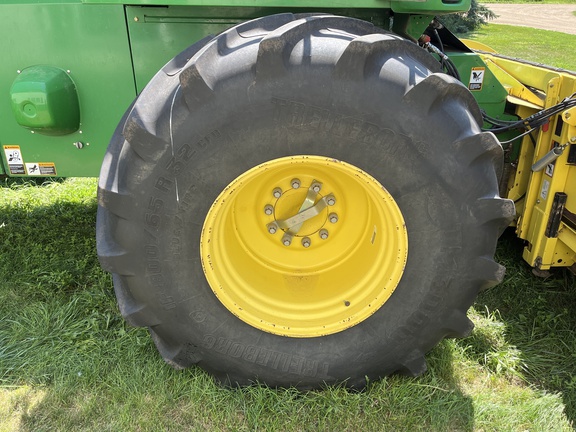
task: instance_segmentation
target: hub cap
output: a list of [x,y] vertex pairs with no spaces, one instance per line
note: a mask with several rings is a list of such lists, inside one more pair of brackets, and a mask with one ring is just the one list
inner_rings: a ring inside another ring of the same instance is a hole
[[360,323],[379,309],[390,297],[402,277],[407,257],[408,246],[406,229],[401,212],[391,195],[373,177],[352,165],[332,159],[314,156],[298,156],[278,159],[262,164],[240,175],[217,198],[206,216],[201,239],[201,258],[206,277],[214,293],[227,309],[249,325],[274,334],[293,337],[313,337],[336,333]]

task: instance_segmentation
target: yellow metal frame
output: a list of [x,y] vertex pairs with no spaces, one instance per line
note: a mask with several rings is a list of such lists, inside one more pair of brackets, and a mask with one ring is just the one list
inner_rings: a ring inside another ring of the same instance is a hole
[[201,256],[205,275],[214,293],[225,307],[243,321],[266,332],[288,337],[315,337],[339,332],[362,322],[378,310],[391,296],[403,275],[408,253],[407,231],[401,211],[390,194],[369,174],[347,163],[319,156],[293,156],[270,161],[246,171],[231,183],[215,201],[206,218],[201,236]]
[[[518,237],[527,241],[522,257],[532,266],[544,270],[554,267],[568,267],[575,266],[576,256],[576,225],[574,220],[576,213],[576,164],[567,162],[571,151],[573,156],[576,151],[576,109],[572,108],[552,118],[549,124],[534,132],[532,138],[526,135],[522,140],[519,159],[514,162],[515,170],[509,179],[507,197],[516,202],[518,218],[516,222],[516,230]],[[469,45],[484,52],[479,53],[489,67],[509,92],[508,102],[516,105],[516,114],[521,118],[525,118],[538,111],[555,105],[576,92],[576,73],[504,57],[486,50],[482,47]],[[555,147],[566,145],[565,149],[558,159],[539,171],[533,171],[532,166],[539,161]],[[553,211],[559,207],[555,203],[563,193],[567,195],[562,213]],[[554,215],[560,219],[558,229],[554,229]]]

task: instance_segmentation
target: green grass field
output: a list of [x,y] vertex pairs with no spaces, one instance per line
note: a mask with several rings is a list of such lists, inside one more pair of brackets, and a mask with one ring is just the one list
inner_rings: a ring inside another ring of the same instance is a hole
[[464,37],[477,40],[493,48],[498,52],[509,56],[542,63],[569,70],[576,71],[576,56],[567,54],[566,47],[576,46],[576,35],[567,34],[558,32],[495,24],[488,24],[478,31]]
[[498,244],[497,259],[509,268],[504,283],[480,295],[469,314],[477,327],[469,338],[444,341],[427,356],[430,371],[418,378],[394,376],[370,384],[365,392],[351,392],[339,387],[304,394],[291,389],[274,390],[259,386],[238,390],[221,389],[206,374],[197,368],[175,372],[160,359],[145,329],[128,328],[117,309],[110,276],[101,270],[96,259],[94,232],[96,207],[96,179],[69,179],[39,183],[9,180],[0,181],[0,397],[0,431],[257,431],[571,431],[576,421],[576,293],[574,276],[561,269],[545,280],[535,278],[521,259],[521,244],[508,232]]

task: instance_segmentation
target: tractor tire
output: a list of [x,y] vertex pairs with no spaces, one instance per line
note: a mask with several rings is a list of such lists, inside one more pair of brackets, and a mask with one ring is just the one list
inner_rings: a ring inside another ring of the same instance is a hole
[[98,195],[97,245],[101,265],[112,274],[121,313],[131,325],[148,327],[162,358],[179,369],[197,364],[225,385],[242,386],[257,382],[276,387],[316,388],[338,382],[354,388],[395,372],[417,375],[426,371],[424,355],[445,337],[466,337],[474,326],[465,314],[480,290],[501,281],[505,270],[492,259],[498,237],[514,215],[514,203],[498,197],[498,174],[502,167],[502,148],[492,134],[480,131],[481,111],[464,85],[441,72],[438,62],[415,44],[360,20],[335,16],[281,14],[246,22],[194,45],[167,64],[140,94],[113,136],[102,166]]

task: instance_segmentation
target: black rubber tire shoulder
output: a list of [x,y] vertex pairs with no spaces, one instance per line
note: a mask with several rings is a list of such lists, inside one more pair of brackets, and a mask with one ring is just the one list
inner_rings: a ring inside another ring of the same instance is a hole
[[[273,386],[295,386],[306,389],[343,381],[352,387],[364,387],[367,378],[374,379],[396,372],[418,375],[426,369],[424,355],[444,337],[467,336],[473,326],[465,314],[479,291],[502,280],[504,269],[492,260],[497,238],[514,214],[514,203],[498,197],[498,177],[502,162],[502,149],[492,134],[480,132],[481,114],[473,97],[459,81],[441,73],[438,62],[416,45],[363,21],[329,15],[305,16],[282,14],[246,22],[191,47],[157,74],[128,112],[111,141],[100,175],[97,233],[99,258],[104,268],[112,272],[121,312],[130,324],[148,327],[164,360],[179,368],[197,364],[225,384],[244,385],[257,381]],[[371,317],[346,331],[318,338],[289,338],[263,332],[236,318],[218,301],[206,281],[199,256],[200,231],[207,212],[219,193],[241,173],[266,161],[293,155],[321,155],[345,161],[371,174],[392,194],[406,221],[409,249],[404,275],[392,297]]]

